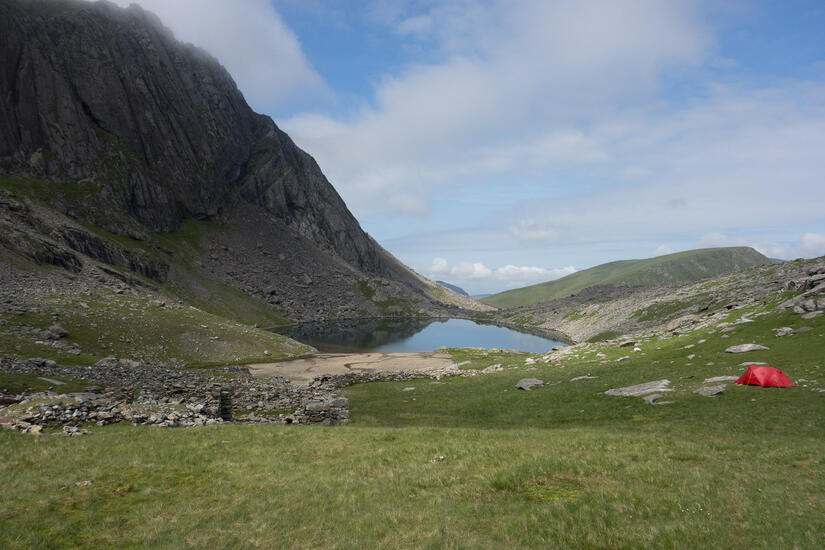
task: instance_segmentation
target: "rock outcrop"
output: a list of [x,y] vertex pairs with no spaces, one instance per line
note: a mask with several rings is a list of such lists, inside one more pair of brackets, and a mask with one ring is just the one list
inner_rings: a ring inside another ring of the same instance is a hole
[[[366,234],[312,157],[298,147],[270,118],[253,112],[227,71],[205,51],[178,42],[157,17],[134,4],[125,10],[110,3],[72,0],[0,1],[0,219],[9,238],[0,238],[1,246],[36,263],[46,263],[80,273],[87,260],[122,267],[158,283],[181,271],[168,263],[155,235],[177,231],[188,219],[215,222],[209,242],[220,246],[201,253],[192,247],[187,263],[204,268],[205,274],[263,301],[270,301],[272,287],[283,299],[271,304],[296,319],[420,313],[440,304],[459,303],[457,295],[413,273]],[[343,300],[329,299],[350,292],[359,280],[387,281],[383,303],[396,296],[411,304],[408,311],[384,311],[392,305],[373,306],[371,296],[361,296],[352,311],[339,311]],[[254,264],[254,274],[237,272],[227,265],[237,260],[229,250],[235,242],[252,245],[244,258]],[[23,210],[36,204],[51,211],[33,224]],[[189,281],[177,279],[175,285],[193,290]]]

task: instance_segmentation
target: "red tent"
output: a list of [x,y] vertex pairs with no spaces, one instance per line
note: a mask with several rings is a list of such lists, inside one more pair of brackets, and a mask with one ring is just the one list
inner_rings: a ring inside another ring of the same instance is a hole
[[737,384],[748,385],[756,385],[766,387],[792,387],[796,386],[781,370],[774,367],[750,365],[747,370],[736,382]]

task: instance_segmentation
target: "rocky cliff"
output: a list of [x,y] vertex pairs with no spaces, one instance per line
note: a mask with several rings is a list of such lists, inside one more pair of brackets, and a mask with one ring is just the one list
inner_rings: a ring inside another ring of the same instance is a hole
[[[252,112],[226,69],[204,51],[179,43],[157,17],[135,5],[125,10],[109,3],[71,0],[0,0],[0,174],[7,199],[0,218],[7,231],[0,244],[31,261],[51,263],[80,272],[88,261],[119,266],[160,283],[176,277],[177,286],[192,289],[191,270],[180,269],[181,255],[200,277],[214,278],[259,300],[267,301],[297,318],[386,314],[390,298],[401,297],[406,307],[388,313],[423,313],[451,299],[384,251],[360,226],[311,156],[300,149],[269,117]],[[181,253],[163,246],[156,235],[177,233],[194,219],[203,223],[198,241]],[[383,306],[375,306],[376,289]]]

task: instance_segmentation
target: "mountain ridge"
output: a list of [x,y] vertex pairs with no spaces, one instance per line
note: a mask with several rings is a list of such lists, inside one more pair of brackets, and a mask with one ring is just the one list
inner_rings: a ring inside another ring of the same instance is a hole
[[524,306],[547,300],[564,298],[577,293],[591,286],[608,285],[645,286],[678,282],[688,282],[741,269],[770,263],[769,259],[749,247],[725,247],[719,248],[698,249],[639,260],[621,260],[603,264],[571,274],[559,279],[499,293],[481,299],[482,303],[501,308]]

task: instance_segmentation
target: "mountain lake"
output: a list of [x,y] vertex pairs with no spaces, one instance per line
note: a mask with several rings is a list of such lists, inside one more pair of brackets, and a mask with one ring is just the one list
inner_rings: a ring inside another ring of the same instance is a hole
[[431,352],[440,347],[476,347],[488,349],[495,348],[517,350],[533,353],[545,353],[555,346],[565,346],[564,342],[504,327],[479,323],[463,319],[363,319],[320,323],[305,323],[276,329],[276,332],[312,346],[324,353],[382,352],[387,353],[418,352]]

